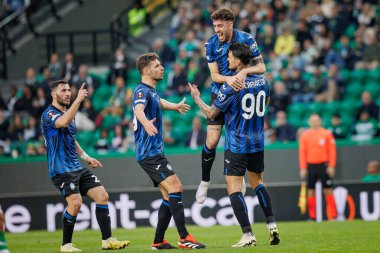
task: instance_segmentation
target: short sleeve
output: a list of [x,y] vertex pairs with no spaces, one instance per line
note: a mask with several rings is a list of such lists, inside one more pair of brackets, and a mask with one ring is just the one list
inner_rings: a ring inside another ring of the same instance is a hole
[[224,112],[228,111],[227,110],[230,106],[235,96],[233,95],[236,93],[232,92],[232,89],[227,84],[223,84],[220,89],[218,93],[217,97],[214,101],[214,105],[221,111]]
[[47,125],[51,127],[55,128],[55,123],[58,118],[62,116],[62,114],[54,110],[50,110],[43,114],[42,118],[43,124]]
[[255,58],[261,55],[256,41],[253,37],[252,35],[248,34],[246,35],[246,39],[245,43],[250,46],[250,47],[252,54],[253,58]]
[[205,43],[205,48],[206,58],[209,64],[210,63],[215,62],[216,59],[215,58],[213,51],[213,46],[211,41],[210,40]]
[[135,91],[133,97],[133,107],[134,107],[139,104],[144,104],[142,105],[146,106],[149,100],[149,91],[146,89],[139,89]]

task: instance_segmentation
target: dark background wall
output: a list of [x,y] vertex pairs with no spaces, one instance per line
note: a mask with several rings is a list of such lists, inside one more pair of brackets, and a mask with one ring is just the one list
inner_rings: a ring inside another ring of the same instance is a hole
[[[0,163],[0,197],[23,196],[59,195],[59,193],[53,186],[48,175],[47,163],[43,161],[35,162],[20,162]],[[99,158],[105,167],[94,170],[96,174],[109,192],[130,191],[137,191],[152,187],[151,181],[139,166],[133,157],[124,157],[120,158]],[[380,145],[370,145],[366,146],[342,146],[338,148],[338,159],[336,181],[345,181],[358,180],[366,174],[366,166],[369,160],[379,159],[380,155]],[[298,156],[298,151],[295,147],[290,149],[281,149],[269,150],[265,152],[265,181],[269,184],[279,184],[299,181]],[[169,161],[185,187],[186,188],[195,188],[200,181],[201,176],[200,157],[200,153],[196,153],[191,154],[171,155],[167,155]],[[212,185],[224,184],[225,180],[223,174],[223,153],[219,152],[215,161],[212,172]]]

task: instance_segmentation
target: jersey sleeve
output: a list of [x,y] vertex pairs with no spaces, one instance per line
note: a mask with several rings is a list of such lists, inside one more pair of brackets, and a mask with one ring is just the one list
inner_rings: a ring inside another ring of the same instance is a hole
[[136,90],[133,96],[133,107],[134,107],[139,104],[144,104],[142,105],[146,106],[149,100],[149,91],[146,89],[140,89]]
[[235,92],[232,92],[232,89],[225,83],[220,89],[218,93],[217,97],[214,101],[213,105],[221,111],[224,112],[230,107],[235,96]]
[[253,58],[255,58],[261,55],[261,54],[258,47],[256,40],[254,39],[252,35],[248,34],[247,34],[245,39],[245,43],[250,46]]
[[213,52],[213,42],[212,44],[211,40],[208,40],[205,44],[205,48],[206,58],[209,64],[210,63],[214,62],[216,61],[215,56]]
[[43,124],[47,125],[51,127],[56,128],[55,123],[58,118],[62,116],[62,114],[54,110],[50,110],[46,112],[42,115],[42,120]]

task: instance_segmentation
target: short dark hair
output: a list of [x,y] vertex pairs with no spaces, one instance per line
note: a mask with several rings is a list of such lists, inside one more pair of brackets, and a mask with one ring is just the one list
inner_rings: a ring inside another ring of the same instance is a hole
[[235,15],[231,9],[227,8],[223,7],[225,8],[222,8],[218,9],[211,14],[211,19],[214,20],[234,21],[233,22],[235,21]]
[[148,53],[141,55],[137,58],[136,65],[137,68],[140,74],[144,73],[143,72],[143,69],[149,65],[151,61],[159,60],[159,56],[155,53],[149,52],[151,53]]
[[60,84],[68,84],[70,85],[67,81],[63,80],[57,80],[53,82],[50,84],[50,87],[51,91],[52,91],[57,88]]
[[247,44],[237,43],[232,43],[229,49],[230,52],[232,52],[233,56],[239,59],[244,65],[248,65],[250,62],[252,58],[252,53],[250,48]]

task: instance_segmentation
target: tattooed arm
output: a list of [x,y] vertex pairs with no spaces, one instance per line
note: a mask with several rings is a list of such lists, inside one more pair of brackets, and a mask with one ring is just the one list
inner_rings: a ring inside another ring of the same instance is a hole
[[204,103],[200,97],[200,93],[196,85],[189,84],[191,92],[191,95],[197,105],[206,116],[207,117],[212,120],[214,120],[220,112],[220,110],[219,109],[215,107],[215,105],[210,106]]

